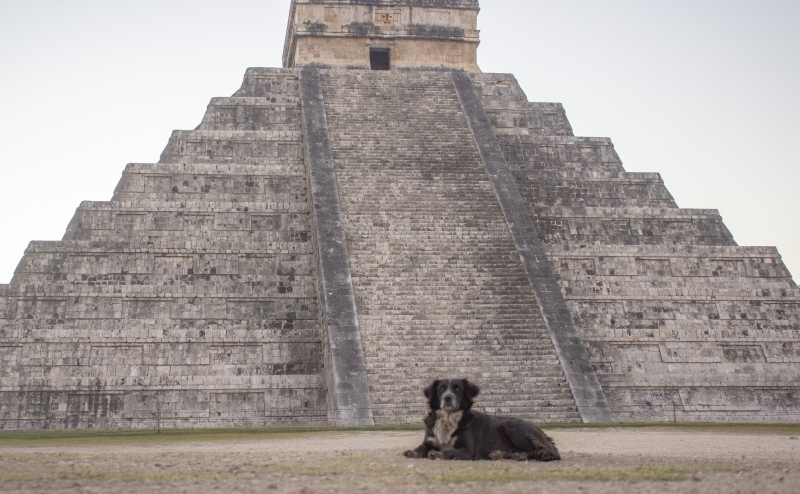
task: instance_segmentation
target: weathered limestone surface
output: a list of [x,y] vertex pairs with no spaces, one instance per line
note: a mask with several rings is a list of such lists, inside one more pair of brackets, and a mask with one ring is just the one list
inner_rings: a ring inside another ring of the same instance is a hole
[[370,69],[370,47],[389,50],[392,69],[405,69],[434,68],[480,72],[477,63],[477,48],[480,42],[477,21],[479,9],[478,0],[292,0],[283,58],[284,67],[310,66]]
[[312,199],[312,209],[321,307],[320,316],[327,379],[329,423],[349,426],[374,425],[368,382],[346,242],[334,164],[329,136],[319,71],[312,67],[305,67],[300,74],[300,87],[304,122],[306,130],[306,155]]
[[524,269],[449,74],[437,72],[385,72],[321,70],[322,85],[335,164],[375,420],[380,423],[418,421],[424,414],[420,390],[433,379],[451,374],[479,380],[484,389],[479,406],[485,409],[546,421],[576,421],[580,417]]
[[311,228],[297,75],[289,70],[250,69],[234,98],[214,98],[198,130],[174,132],[159,164],[129,164],[111,201],[82,203],[61,242],[32,242],[10,283],[0,288],[0,426],[6,429],[111,427],[154,427],[159,419],[165,427],[184,427],[294,423],[327,423],[326,388],[323,375]]
[[657,174],[625,173],[609,139],[574,137],[561,105],[531,104],[511,75],[486,74],[473,77],[521,192],[528,205],[571,310],[618,421],[721,420],[752,421],[797,421],[800,415],[800,293],[774,247],[738,247],[715,210],[679,210]]
[[588,423],[614,423],[614,418],[592,365],[587,349],[581,339],[557,282],[555,275],[528,209],[503,154],[492,125],[471,77],[467,74],[454,72],[450,74],[487,171],[537,302],[541,311],[582,420]]

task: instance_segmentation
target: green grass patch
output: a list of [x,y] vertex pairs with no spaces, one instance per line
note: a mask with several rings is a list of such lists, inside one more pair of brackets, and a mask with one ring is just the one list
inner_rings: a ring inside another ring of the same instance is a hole
[[704,474],[737,471],[727,467],[675,466],[660,466],[656,465],[564,468],[554,467],[543,467],[535,463],[516,464],[489,462],[468,463],[454,462],[439,462],[420,465],[413,469],[395,465],[390,466],[377,464],[345,465],[319,465],[315,466],[293,465],[277,465],[268,469],[273,473],[303,477],[320,477],[331,476],[352,481],[368,481],[389,484],[434,484],[540,482],[547,481],[601,482],[618,481],[632,482],[655,481],[685,481],[700,473]]
[[[273,438],[277,439],[295,436],[311,436],[319,434],[342,434],[358,432],[397,432],[422,431],[425,427],[420,424],[401,424],[358,427],[284,426],[276,426],[252,428],[182,429],[162,429],[160,433],[154,430],[128,429],[104,430],[50,431],[0,431],[0,447],[33,446],[152,443],[173,443],[177,442],[245,440]],[[549,431],[568,430],[587,430],[620,429],[688,431],[751,434],[777,434],[800,435],[800,423],[645,423],[624,423],[611,425],[599,424],[569,424],[541,424],[544,429]]]

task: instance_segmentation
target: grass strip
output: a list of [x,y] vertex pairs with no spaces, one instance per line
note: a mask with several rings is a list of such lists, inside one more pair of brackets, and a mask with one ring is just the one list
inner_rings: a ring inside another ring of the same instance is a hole
[[[280,426],[241,428],[190,429],[163,429],[159,432],[151,429],[138,429],[46,431],[0,431],[0,447],[41,446],[79,444],[124,444],[148,442],[161,443],[192,441],[247,440],[253,439],[280,438],[292,436],[365,432],[399,432],[422,431],[424,427],[420,424],[400,424],[363,427]],[[800,423],[623,423],[610,425],[570,423],[572,424],[541,424],[545,430],[601,430],[608,429],[661,430],[734,433],[747,434],[800,434]]]

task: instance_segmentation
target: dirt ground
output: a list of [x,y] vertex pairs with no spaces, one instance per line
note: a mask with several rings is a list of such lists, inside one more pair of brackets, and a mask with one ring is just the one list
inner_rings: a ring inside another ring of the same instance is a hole
[[564,460],[551,463],[503,461],[497,462],[452,462],[404,459],[402,452],[418,445],[423,435],[420,431],[307,432],[153,435],[50,436],[46,437],[0,434],[0,493],[72,492],[77,493],[322,493],[357,492],[408,493],[439,492],[456,488],[459,493],[698,493],[800,493],[800,427],[644,428],[556,428],[547,431],[556,441]]

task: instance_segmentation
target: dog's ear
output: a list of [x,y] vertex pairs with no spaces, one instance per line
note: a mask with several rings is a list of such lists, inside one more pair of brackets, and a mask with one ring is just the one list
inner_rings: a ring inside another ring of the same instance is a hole
[[436,380],[426,388],[423,391],[426,398],[429,400],[433,397],[435,393],[439,382],[440,381]]
[[463,380],[464,386],[464,391],[466,396],[471,400],[478,396],[480,392],[480,388],[476,385],[470,382],[466,379]]
[[429,403],[431,410],[437,410],[440,408],[439,403],[439,397],[437,391],[438,386],[440,382],[439,380],[435,380],[429,387],[425,388],[424,393]]

